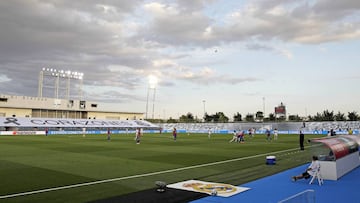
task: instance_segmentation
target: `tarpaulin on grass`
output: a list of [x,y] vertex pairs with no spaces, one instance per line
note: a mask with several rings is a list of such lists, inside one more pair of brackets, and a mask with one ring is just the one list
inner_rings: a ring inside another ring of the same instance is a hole
[[228,197],[248,190],[251,188],[234,186],[233,185],[221,183],[207,182],[196,180],[188,180],[186,181],[185,181],[168,185],[167,186],[167,187],[177,189],[185,190],[189,191],[205,193],[210,195],[215,193],[217,196]]

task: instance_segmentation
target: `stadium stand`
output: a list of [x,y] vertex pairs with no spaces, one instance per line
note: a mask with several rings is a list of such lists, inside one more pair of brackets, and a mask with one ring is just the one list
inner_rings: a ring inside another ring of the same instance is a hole
[[248,129],[253,128],[258,132],[266,131],[264,130],[269,129],[271,130],[276,128],[280,131],[297,131],[301,130],[309,132],[315,131],[319,131],[324,132],[333,129],[337,131],[347,132],[348,128],[357,131],[360,129],[360,121],[336,121],[332,122],[278,122],[256,123],[245,122],[237,123],[160,123],[156,125],[160,126],[165,132],[167,131],[171,132],[171,131],[175,126],[178,131],[205,133],[210,129],[215,133],[226,133],[226,131],[230,133],[236,130],[243,130],[247,131]]

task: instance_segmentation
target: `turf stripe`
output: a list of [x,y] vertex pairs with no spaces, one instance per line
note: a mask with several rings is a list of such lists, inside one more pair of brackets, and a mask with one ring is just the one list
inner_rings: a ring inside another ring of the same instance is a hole
[[[90,182],[76,184],[72,185],[57,187],[31,191],[0,196],[0,199],[3,199],[16,197],[29,195],[42,193],[67,189],[86,186],[94,185],[98,184],[118,181],[149,176],[162,174],[167,173],[175,172],[192,169],[210,166],[222,164],[237,161],[255,158],[268,155],[269,153],[260,154],[251,156],[238,158],[215,162],[197,165],[173,169],[149,173],[130,176],[115,178],[109,179]],[[298,148],[295,148],[291,149],[283,150],[275,152],[271,152],[271,154],[276,154],[298,150]]]

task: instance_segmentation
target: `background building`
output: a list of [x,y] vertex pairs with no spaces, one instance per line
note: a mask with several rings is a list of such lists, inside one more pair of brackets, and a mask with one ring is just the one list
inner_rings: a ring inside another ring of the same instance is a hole
[[286,107],[281,101],[281,104],[276,107],[275,108],[275,117],[278,118],[282,119],[286,119]]
[[7,95],[0,95],[0,117],[22,117],[61,118],[84,119],[95,119],[124,120],[134,120],[143,119],[144,113],[140,112],[109,111],[104,109],[100,103],[82,100],[74,100],[40,97],[19,96]]

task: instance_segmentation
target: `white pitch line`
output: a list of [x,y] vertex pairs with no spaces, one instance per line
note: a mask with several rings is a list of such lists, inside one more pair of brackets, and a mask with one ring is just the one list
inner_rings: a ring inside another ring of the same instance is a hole
[[[112,182],[123,180],[136,178],[149,176],[162,174],[167,173],[176,172],[185,170],[198,168],[215,165],[227,163],[237,161],[249,159],[258,157],[263,156],[268,154],[270,153],[268,153],[261,154],[245,157],[221,161],[209,163],[197,165],[173,169],[149,173],[130,176],[116,178],[89,182],[76,184],[72,185],[57,187],[31,191],[0,196],[0,199],[3,199],[16,197],[29,195],[48,192],[60,190],[73,188],[98,184]],[[297,148],[295,149],[289,149],[275,152],[271,152],[271,154],[276,154],[291,151],[299,149]]]

